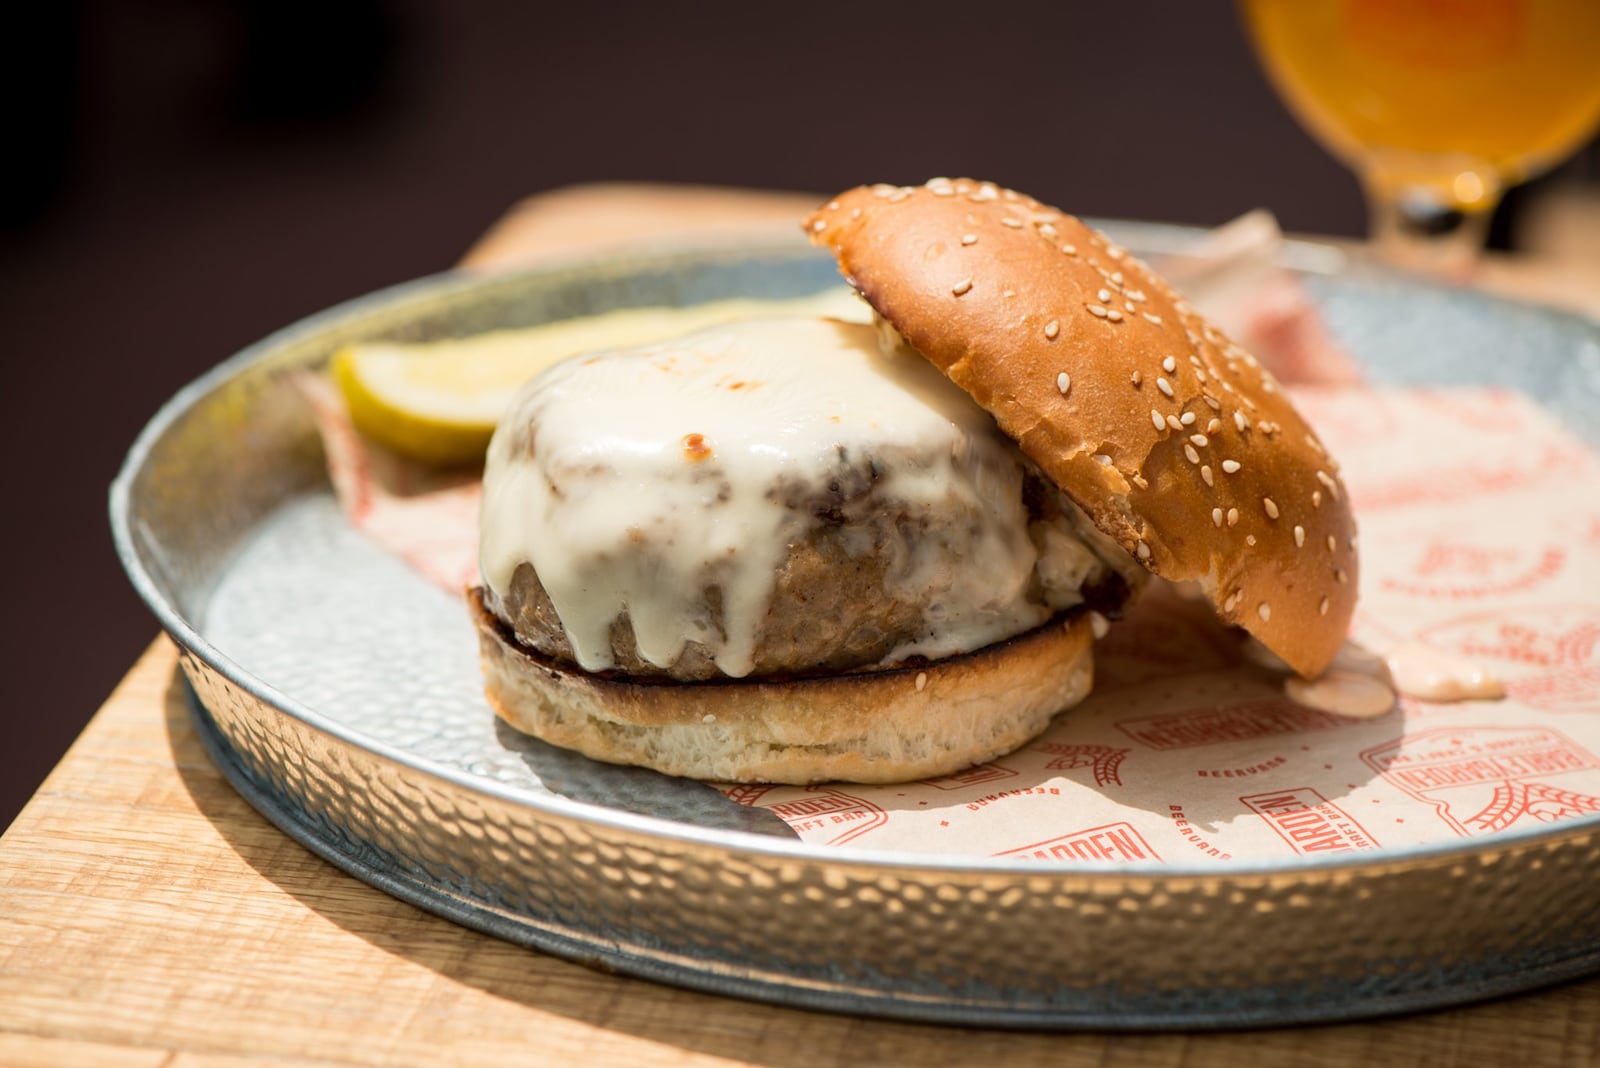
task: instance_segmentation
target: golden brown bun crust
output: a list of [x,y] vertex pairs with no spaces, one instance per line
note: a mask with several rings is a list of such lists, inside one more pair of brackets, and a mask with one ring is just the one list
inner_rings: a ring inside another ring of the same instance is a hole
[[803,224],[813,241],[833,250],[850,284],[915,347],[994,415],[1001,428],[1109,535],[1163,578],[1200,581],[1225,620],[1243,626],[1303,675],[1320,673],[1343,643],[1356,600],[1355,526],[1337,466],[1266,370],[1196,312],[1147,267],[1075,218],[988,182],[937,179],[922,187],[866,186],[848,191],[817,210]]
[[499,716],[516,729],[598,760],[651,767],[666,773],[713,781],[805,784],[837,780],[869,783],[900,782],[950,773],[1014,750],[1044,730],[1054,715],[1084,699],[1092,683],[1092,633],[1086,612],[1062,617],[1025,634],[971,653],[921,666],[792,681],[676,683],[604,678],[538,655],[516,644],[483,604],[480,589],[468,596],[478,630],[487,697]]

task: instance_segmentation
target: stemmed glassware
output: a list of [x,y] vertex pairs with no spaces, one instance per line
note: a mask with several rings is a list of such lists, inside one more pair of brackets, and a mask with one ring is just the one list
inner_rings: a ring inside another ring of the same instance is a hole
[[1239,0],[1240,14],[1270,79],[1303,126],[1359,174],[1368,200],[1371,235],[1377,253],[1392,262],[1450,273],[1468,269],[1483,247],[1488,220],[1504,190],[1559,162],[1584,142],[1600,121],[1600,0]]

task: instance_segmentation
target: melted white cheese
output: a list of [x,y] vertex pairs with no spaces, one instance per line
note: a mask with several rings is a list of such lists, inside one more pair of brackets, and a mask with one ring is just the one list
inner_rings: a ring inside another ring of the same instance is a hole
[[[873,327],[827,320],[773,319],[731,323],[666,343],[564,361],[523,388],[494,437],[487,459],[479,561],[486,584],[503,597],[518,564],[530,562],[550,597],[581,666],[592,671],[613,667],[609,628],[626,612],[642,659],[669,668],[691,638],[707,645],[722,673],[737,678],[752,671],[755,640],[789,545],[818,521],[808,511],[786,508],[774,487],[792,486],[791,500],[820,492],[863,456],[894,460],[876,465],[876,499],[893,501],[915,522],[922,516],[935,535],[911,540],[894,552],[887,581],[894,593],[926,606],[926,634],[890,656],[890,661],[917,653],[934,657],[975,649],[1043,622],[1050,611],[1024,599],[1041,548],[1056,561],[1042,571],[1053,605],[1071,604],[1094,557],[1071,539],[1029,535],[1018,454],[982,409],[921,357],[893,346],[880,352]],[[721,590],[721,628],[705,603],[711,585]]]

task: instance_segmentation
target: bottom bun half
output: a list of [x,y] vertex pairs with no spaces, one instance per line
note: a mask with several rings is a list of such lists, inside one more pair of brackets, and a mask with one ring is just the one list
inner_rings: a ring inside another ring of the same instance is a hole
[[515,729],[600,761],[648,767],[669,774],[722,782],[804,784],[831,781],[891,783],[948,774],[1014,750],[1042,732],[1055,714],[1082,701],[1092,687],[1092,630],[1087,612],[1073,612],[1014,638],[956,657],[893,669],[814,678],[676,683],[601,677],[522,648],[484,605],[480,589],[469,597],[479,636],[486,695],[497,714]]

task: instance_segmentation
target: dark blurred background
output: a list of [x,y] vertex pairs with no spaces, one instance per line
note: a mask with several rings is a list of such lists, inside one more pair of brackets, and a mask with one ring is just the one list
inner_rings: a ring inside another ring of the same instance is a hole
[[[420,0],[65,0],[9,7],[1,36],[5,161],[0,170],[0,318],[5,336],[1,431],[6,468],[3,534],[10,603],[5,614],[0,826],[6,825],[158,629],[117,566],[107,529],[105,491],[136,432],[174,390],[247,343],[323,306],[447,266],[518,197],[570,183],[618,178],[830,191],[868,180],[919,181],[936,174],[989,176],[1081,214],[1215,224],[1263,204],[1290,230],[1357,236],[1365,223],[1356,181],[1298,129],[1262,77],[1230,5],[1046,0],[980,7],[965,3],[786,5],[710,0],[694,5]],[[1572,165],[1511,197],[1496,224],[1497,242],[1515,243],[1518,217],[1547,194],[1600,172],[1593,146]]]

